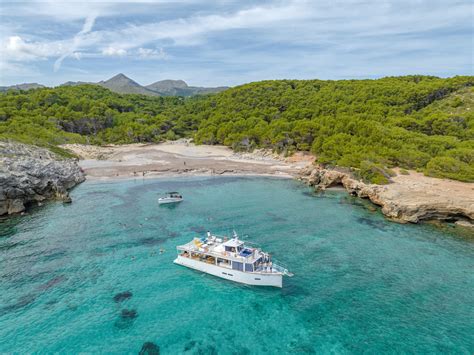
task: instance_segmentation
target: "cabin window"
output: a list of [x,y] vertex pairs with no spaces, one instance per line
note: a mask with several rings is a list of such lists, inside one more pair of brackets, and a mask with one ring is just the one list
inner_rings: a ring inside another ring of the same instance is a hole
[[234,261],[232,263],[232,269],[236,270],[243,271],[243,263]]
[[228,260],[227,259],[217,258],[217,265],[220,266],[230,267],[231,262]]
[[245,271],[249,272],[253,272],[253,264],[250,264],[246,263],[245,266]]

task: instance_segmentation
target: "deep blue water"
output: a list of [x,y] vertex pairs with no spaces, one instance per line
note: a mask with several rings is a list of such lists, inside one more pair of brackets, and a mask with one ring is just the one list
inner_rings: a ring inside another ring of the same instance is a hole
[[[189,354],[380,353],[474,353],[474,242],[441,229],[426,225],[401,225],[386,221],[379,212],[371,212],[342,191],[315,196],[304,186],[291,180],[221,177],[165,180],[161,179],[111,182],[85,182],[72,192],[73,204],[51,203],[31,211],[27,216],[10,219],[0,224],[0,352],[88,352],[137,353],[145,342],[154,342],[163,354]],[[286,264],[296,276],[284,280],[284,289],[249,287],[213,277],[173,264],[175,247],[208,229],[219,234],[229,233],[234,229],[260,245]],[[187,200],[174,208],[157,205],[157,191],[181,191]],[[113,296],[129,290],[133,296],[117,301]]]

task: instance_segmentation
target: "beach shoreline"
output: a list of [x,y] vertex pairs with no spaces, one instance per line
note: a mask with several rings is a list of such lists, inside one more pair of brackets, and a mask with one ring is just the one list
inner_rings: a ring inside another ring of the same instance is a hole
[[474,217],[474,185],[452,180],[428,177],[413,171],[403,174],[397,169],[391,183],[386,185],[367,184],[357,180],[349,173],[320,167],[314,164],[316,158],[308,153],[298,152],[290,157],[284,157],[267,150],[256,150],[250,153],[235,152],[226,146],[195,145],[188,140],[183,140],[155,144],[136,144],[101,146],[82,145],[76,144],[62,146],[81,158],[78,163],[89,181],[110,181],[128,179],[149,179],[154,178],[230,176],[266,177],[302,180],[317,190],[338,187],[344,188],[349,194],[370,200],[373,204],[381,207],[381,211],[387,218],[402,223],[417,223],[423,220],[439,220],[458,221],[471,225]]
[[265,150],[260,150],[250,153],[237,153],[226,147],[222,146],[195,145],[185,140],[158,144],[133,144],[101,147],[95,146],[74,144],[61,146],[80,157],[79,165],[85,173],[88,179],[95,180],[152,177],[164,176],[169,177],[186,175],[191,176],[238,176],[270,176],[286,178],[293,178],[298,177],[301,171],[311,165],[314,159],[310,154],[300,154],[295,158],[284,158]]

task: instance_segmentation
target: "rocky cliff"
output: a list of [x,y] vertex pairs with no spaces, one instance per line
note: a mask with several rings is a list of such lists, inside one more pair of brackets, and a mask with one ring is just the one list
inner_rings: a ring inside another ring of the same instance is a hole
[[28,205],[50,199],[55,199],[70,202],[68,190],[85,180],[84,174],[76,161],[69,159],[64,159],[46,149],[18,143],[6,142],[0,142],[0,215],[11,214],[22,212]]
[[413,172],[408,175],[398,175],[394,177],[392,183],[387,185],[381,185],[367,184],[356,179],[348,172],[326,169],[321,166],[314,166],[304,170],[300,178],[320,191],[335,186],[342,186],[352,195],[368,199],[375,204],[382,207],[382,213],[390,219],[403,223],[416,223],[423,220],[457,220],[474,221],[474,185],[455,181],[431,178]]

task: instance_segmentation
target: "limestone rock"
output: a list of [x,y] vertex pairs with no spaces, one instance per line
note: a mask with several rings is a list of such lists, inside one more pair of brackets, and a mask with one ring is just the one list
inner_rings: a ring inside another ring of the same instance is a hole
[[37,203],[49,199],[55,199],[67,202],[71,201],[68,190],[85,180],[84,174],[75,160],[63,158],[46,149],[14,142],[0,142],[0,215],[23,212],[30,203]]
[[325,168],[321,166],[313,166],[302,171],[300,179],[319,190],[339,185],[344,187],[351,195],[369,199],[373,203],[382,207],[382,213],[389,218],[400,223],[417,223],[423,220],[456,220],[463,219],[474,220],[474,185],[455,181],[449,181],[427,177],[414,173],[409,176],[398,176],[393,179],[394,183],[387,185],[381,185],[367,184],[356,179],[348,172]]
[[474,223],[470,222],[466,220],[459,220],[458,222],[457,220],[455,224],[459,226],[467,228],[470,228],[474,229]]

